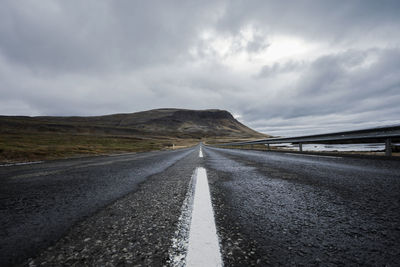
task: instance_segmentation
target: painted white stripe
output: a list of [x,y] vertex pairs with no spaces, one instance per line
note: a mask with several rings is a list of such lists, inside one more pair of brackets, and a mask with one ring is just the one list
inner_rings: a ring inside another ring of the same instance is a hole
[[199,157],[202,158],[203,156],[202,149],[200,147],[199,153]]
[[25,165],[38,164],[44,162],[42,161],[35,161],[33,162],[28,162],[14,163],[4,164],[0,165],[0,167],[16,166]]
[[201,167],[197,168],[197,173],[195,190],[193,204],[192,216],[190,228],[188,251],[186,258],[186,266],[195,266],[193,267],[202,266],[222,266],[222,262],[216,229],[210,194],[206,170]]
[[111,154],[105,156],[112,157],[123,156],[127,155],[131,155],[138,154],[137,152],[131,152],[127,153],[123,153]]
[[302,154],[288,153],[284,153],[290,155],[302,156],[315,157],[330,158],[336,158],[340,159],[343,157],[329,156],[316,155]]

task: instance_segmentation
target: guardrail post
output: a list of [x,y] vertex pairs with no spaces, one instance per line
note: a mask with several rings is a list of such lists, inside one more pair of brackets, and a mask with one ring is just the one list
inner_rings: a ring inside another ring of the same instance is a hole
[[387,140],[386,138],[385,145],[385,155],[388,156],[392,156],[391,140],[389,137]]
[[302,143],[299,143],[299,151],[302,152],[303,150]]

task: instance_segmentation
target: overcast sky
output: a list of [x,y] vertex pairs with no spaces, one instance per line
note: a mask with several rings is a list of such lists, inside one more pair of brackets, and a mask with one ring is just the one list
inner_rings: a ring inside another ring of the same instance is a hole
[[99,115],[115,113],[126,113],[165,107],[196,109],[218,108],[230,111],[242,122],[259,131],[276,135],[292,135],[309,134],[400,123],[400,0],[372,0],[214,1],[193,1],[67,0],[1,0],[0,8],[0,115]]

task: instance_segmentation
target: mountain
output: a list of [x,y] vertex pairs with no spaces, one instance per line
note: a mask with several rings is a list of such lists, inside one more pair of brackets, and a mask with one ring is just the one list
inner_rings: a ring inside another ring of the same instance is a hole
[[267,136],[250,129],[235,119],[229,112],[222,110],[155,109],[136,113],[85,117],[50,117],[0,116],[0,163],[22,162],[77,157],[88,155],[99,155],[130,152],[140,152],[154,150],[171,149],[195,145],[201,140],[208,142],[223,141],[221,142],[266,138]]
[[33,132],[44,132],[63,133],[82,134],[105,135],[135,135],[153,137],[198,138],[196,139],[213,138],[232,138],[236,139],[265,138],[267,136],[253,130],[236,120],[228,111],[215,109],[203,110],[171,109],[156,109],[152,110],[127,114],[117,114],[101,116],[79,117],[35,117],[13,116],[0,116],[0,125],[3,133],[5,131],[21,130]]

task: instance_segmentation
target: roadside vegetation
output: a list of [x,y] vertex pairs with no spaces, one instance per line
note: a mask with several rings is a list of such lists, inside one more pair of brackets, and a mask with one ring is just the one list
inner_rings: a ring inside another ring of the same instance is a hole
[[235,119],[229,112],[222,110],[195,110],[173,109],[158,109],[128,114],[118,114],[90,117],[38,117],[16,116],[0,116],[0,162],[23,162],[95,155],[170,149],[176,149],[194,145],[201,141],[218,138],[225,140],[238,141],[244,138],[265,138],[266,136],[247,127]]
[[0,133],[0,162],[21,162],[67,158],[94,155],[134,152],[142,152],[156,150],[175,149],[193,145],[199,142],[197,140],[165,138],[166,139],[147,139],[130,136],[102,136],[70,134],[42,133],[22,133]]

